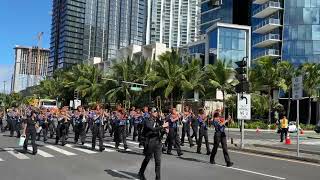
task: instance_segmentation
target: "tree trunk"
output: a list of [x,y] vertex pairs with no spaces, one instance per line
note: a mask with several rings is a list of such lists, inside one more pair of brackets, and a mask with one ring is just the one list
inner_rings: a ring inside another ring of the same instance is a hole
[[291,90],[289,90],[288,94],[289,92],[288,97],[288,103],[287,112],[287,116],[288,120],[290,120],[290,116],[291,106]]
[[312,100],[310,96],[309,97],[309,106],[308,119],[307,124],[309,125],[311,122],[311,100]]
[[271,87],[268,92],[269,100],[269,106],[268,119],[268,123],[270,126],[271,122],[271,115],[272,107],[272,103],[271,90],[272,92]]

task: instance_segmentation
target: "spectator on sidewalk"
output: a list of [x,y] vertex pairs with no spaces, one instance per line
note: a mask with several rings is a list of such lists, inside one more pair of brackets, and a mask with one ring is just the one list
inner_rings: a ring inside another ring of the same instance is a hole
[[283,138],[284,136],[287,137],[288,131],[288,120],[284,114],[282,118],[280,121],[281,132],[280,133],[280,142],[283,142]]

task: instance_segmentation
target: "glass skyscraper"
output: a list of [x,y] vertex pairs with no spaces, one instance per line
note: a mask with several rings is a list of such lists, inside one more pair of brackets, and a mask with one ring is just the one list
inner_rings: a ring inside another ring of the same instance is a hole
[[54,0],[53,3],[52,28],[49,67],[49,76],[56,68],[64,68],[74,64],[82,63],[85,60],[98,57],[103,61],[106,61],[116,55],[117,50],[132,44],[141,45],[145,44],[146,21],[147,0]]
[[319,62],[320,56],[320,0],[254,0],[253,3],[252,24],[253,36],[253,59],[255,59],[266,56],[276,58],[292,62],[294,65],[298,66],[306,62]]

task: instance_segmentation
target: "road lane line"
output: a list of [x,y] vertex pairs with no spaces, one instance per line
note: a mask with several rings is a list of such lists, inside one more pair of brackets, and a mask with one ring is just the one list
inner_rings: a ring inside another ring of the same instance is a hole
[[[41,155],[39,156],[48,157],[46,158],[50,157],[54,157],[54,156],[48,153],[38,149],[37,152],[37,154]],[[31,147],[26,148],[30,151],[33,151],[33,148]]]
[[267,174],[257,172],[243,169],[232,167],[228,167],[221,165],[217,165],[216,163],[216,166],[227,168],[235,170],[249,173],[258,175],[272,178],[277,179],[285,180],[286,178],[281,177],[277,176],[275,176]]
[[87,149],[75,147],[75,146],[68,144],[64,145],[69,148],[83,152],[89,154],[93,154],[97,153],[97,152]]
[[[108,148],[104,148],[106,149],[103,151],[110,152],[114,152],[116,151]],[[91,144],[86,143],[83,145],[90,148],[93,146]],[[95,147],[96,150],[99,150],[99,147]]]
[[4,150],[8,152],[10,154],[14,156],[19,159],[31,159],[29,157],[19,152],[12,148],[4,148]]
[[[227,150],[230,152],[241,154],[252,156],[260,157],[265,158],[277,160],[290,162],[304,164],[314,166],[320,167],[320,164],[313,163],[300,161],[296,160],[286,159],[287,158],[274,157],[266,155],[263,155],[251,153],[243,152],[232,150]],[[221,149],[218,150],[222,151]]]
[[53,150],[66,155],[67,155],[67,156],[78,155],[72,152],[67,151],[63,149],[50,145],[46,145],[45,147],[46,147]]
[[110,170],[116,173],[126,177],[130,179],[136,180],[140,180],[138,179],[137,178],[122,172],[120,172],[116,170]]

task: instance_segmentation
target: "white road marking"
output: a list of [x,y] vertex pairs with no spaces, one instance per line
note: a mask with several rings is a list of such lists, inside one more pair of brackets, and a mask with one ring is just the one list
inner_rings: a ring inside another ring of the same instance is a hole
[[[104,146],[115,148],[115,145],[107,143],[103,143]],[[124,150],[124,147],[119,146],[119,149]],[[130,149],[126,149],[126,151],[133,151]],[[112,142],[110,143],[115,143],[113,142]]]
[[137,179],[137,178],[122,172],[120,172],[116,170],[110,170],[116,173],[124,176],[130,179],[138,180],[140,179]]
[[[252,156],[267,158],[277,160],[292,162],[297,163],[309,165],[313,166],[317,166],[320,167],[320,164],[313,163],[309,162],[305,162],[296,160],[287,159],[278,157],[274,157],[266,155],[255,154],[251,153],[243,152],[232,150],[227,150],[230,152],[241,154]],[[219,149],[219,150],[223,151],[220,149]]]
[[285,180],[286,178],[281,177],[277,176],[275,176],[267,174],[257,172],[243,169],[232,167],[228,167],[220,165],[215,164],[217,165],[216,166],[227,168],[235,170],[249,173],[258,175],[272,178],[277,179]]
[[63,149],[50,145],[46,145],[45,147],[46,147],[53,150],[66,155],[67,155],[67,156],[78,155],[72,152],[67,151]]
[[4,161],[4,160],[0,158],[0,162],[3,161]]
[[87,149],[75,147],[75,146],[68,144],[64,145],[69,148],[71,148],[85,153],[89,154],[93,154],[97,153],[97,152]]
[[[114,152],[116,151],[108,148],[104,148],[106,149],[103,151],[110,152]],[[83,145],[90,148],[93,146],[91,144],[86,143]],[[96,150],[99,150],[99,147],[95,147]]]
[[[39,156],[48,157],[54,157],[54,156],[48,153],[38,149],[37,152],[37,154],[41,155]],[[28,147],[29,152],[30,151],[33,151],[33,148],[32,147]]]
[[136,144],[134,145],[139,145],[140,143],[128,140],[127,139],[127,143]]
[[12,148],[4,148],[4,150],[8,152],[10,154],[14,156],[19,159],[31,159],[29,157],[19,152]]

